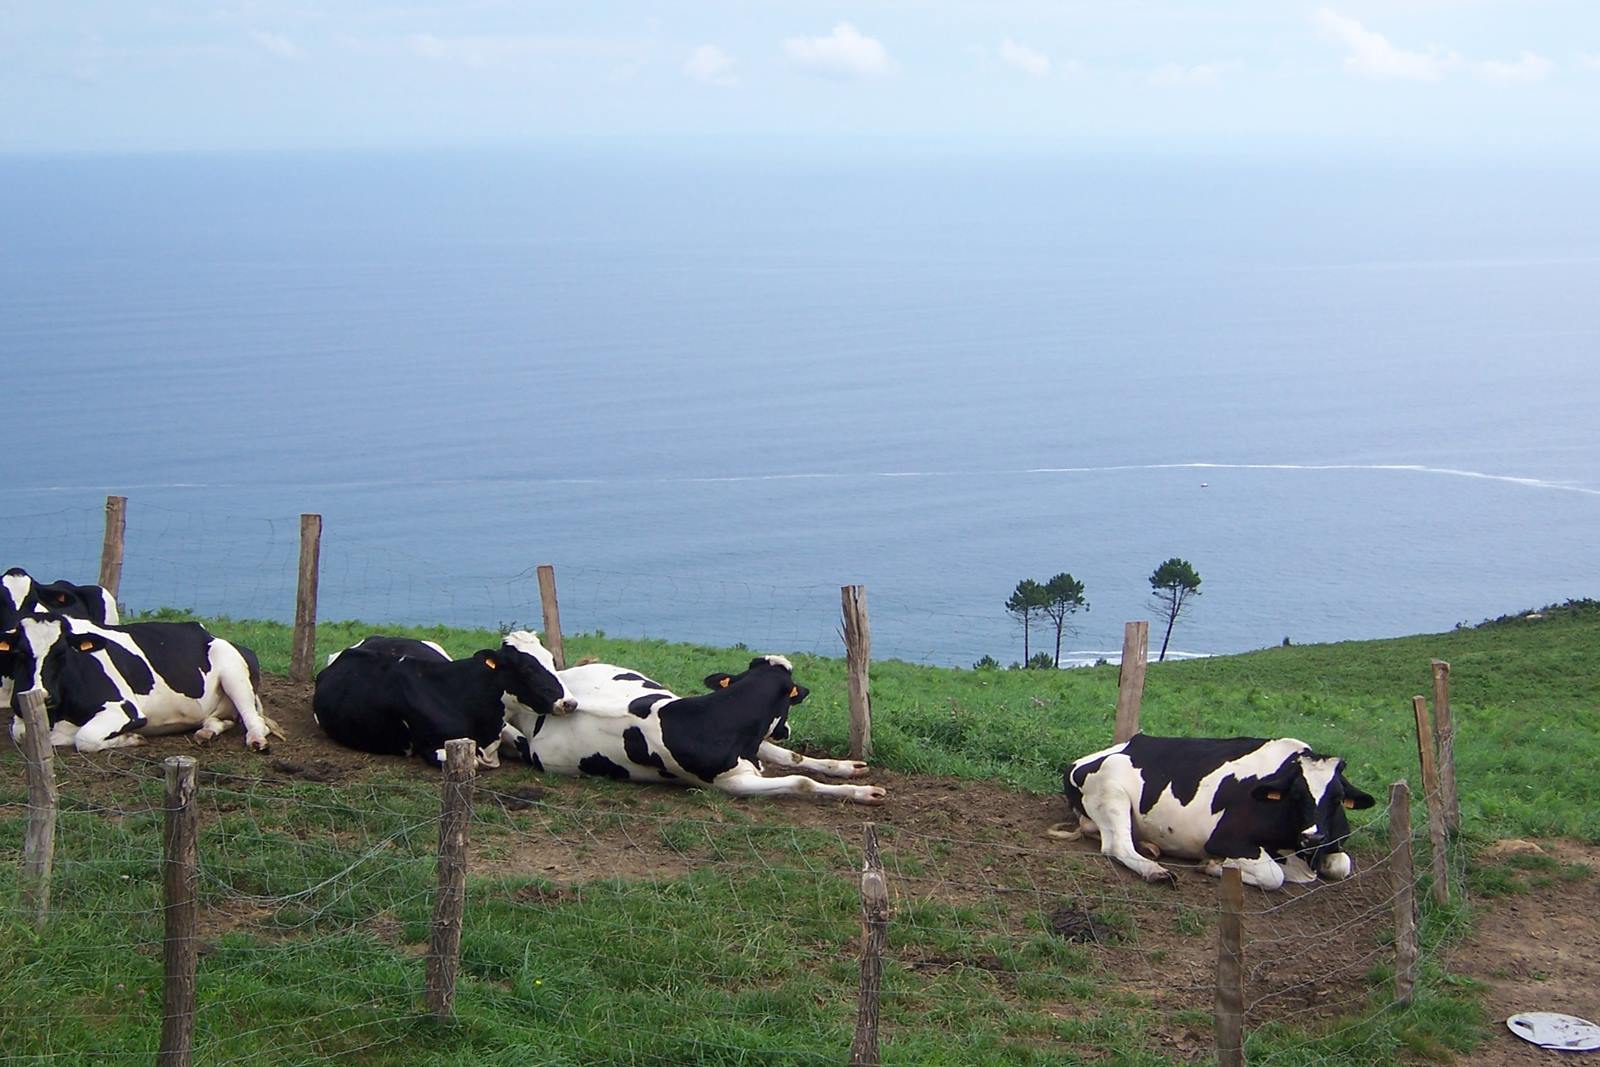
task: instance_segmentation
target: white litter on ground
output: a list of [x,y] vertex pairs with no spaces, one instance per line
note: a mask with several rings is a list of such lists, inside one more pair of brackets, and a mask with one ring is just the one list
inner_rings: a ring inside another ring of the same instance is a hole
[[1563,1051],[1582,1052],[1600,1049],[1600,1027],[1589,1021],[1565,1014],[1546,1012],[1527,1012],[1510,1016],[1505,1022],[1512,1033],[1544,1048]]

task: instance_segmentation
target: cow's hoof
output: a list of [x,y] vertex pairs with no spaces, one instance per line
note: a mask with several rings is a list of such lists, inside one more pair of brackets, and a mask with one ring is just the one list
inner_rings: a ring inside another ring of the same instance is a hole
[[866,762],[860,761],[850,761],[846,764],[848,769],[843,772],[842,776],[847,777],[857,777],[862,776],[868,773],[870,768]]
[[1151,872],[1144,875],[1144,879],[1147,883],[1154,884],[1163,884],[1171,886],[1176,884],[1176,878],[1172,871],[1162,868],[1157,872]]
[[262,753],[267,753],[270,749],[270,743],[266,735],[246,739],[247,749]]
[[1151,842],[1147,841],[1136,842],[1135,847],[1138,852],[1153,860],[1159,859],[1161,852],[1158,846]]
[[859,798],[862,803],[877,805],[885,803],[887,799],[887,794],[886,789],[879,787],[867,787],[863,793],[859,794]]
[[204,745],[208,743],[217,736],[215,733],[204,730],[198,730],[189,736],[192,743],[196,745]]

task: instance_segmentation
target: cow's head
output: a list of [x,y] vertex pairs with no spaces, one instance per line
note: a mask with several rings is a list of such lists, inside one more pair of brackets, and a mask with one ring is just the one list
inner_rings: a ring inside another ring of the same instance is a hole
[[30,603],[34,582],[23,568],[12,568],[0,576],[0,633],[8,632],[15,628],[18,620]]
[[498,765],[498,748],[506,715],[515,710],[525,710],[537,715],[568,714],[576,710],[577,702],[566,690],[555,669],[553,657],[535,634],[529,631],[514,631],[507,634],[499,650],[479,652],[475,658],[486,668],[496,671],[502,687],[502,707],[496,720],[473,724],[474,737],[479,743],[479,763],[490,768]]
[[725,673],[716,673],[706,676],[703,683],[711,690],[726,689],[752,678],[767,678],[781,683],[787,681],[788,692],[784,703],[777,708],[767,735],[771,740],[780,741],[788,738],[787,714],[790,708],[803,702],[809,694],[809,689],[796,682],[792,675],[793,669],[791,661],[780,655],[767,655],[753,658],[746,670],[737,675]]
[[1345,761],[1306,750],[1290,758],[1273,776],[1258,783],[1251,792],[1255,799],[1282,808],[1280,824],[1292,828],[1295,849],[1304,855],[1315,870],[1323,856],[1340,850],[1350,832],[1346,810],[1371,808],[1375,802],[1373,797],[1350,784],[1343,774]]
[[75,678],[87,669],[103,675],[100,665],[88,661],[92,654],[105,648],[105,637],[95,632],[74,632],[65,619],[57,616],[22,616],[14,629],[0,636],[0,661],[19,694],[31,690],[42,690],[46,697],[46,707],[52,721],[56,720],[55,710],[64,700],[64,692],[72,687]]

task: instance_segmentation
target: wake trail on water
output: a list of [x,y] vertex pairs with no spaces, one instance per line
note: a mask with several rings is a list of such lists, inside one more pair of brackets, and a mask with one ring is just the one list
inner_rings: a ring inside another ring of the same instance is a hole
[[33,493],[94,492],[122,493],[145,490],[285,489],[332,490],[503,485],[595,486],[729,484],[793,481],[840,481],[870,479],[924,479],[989,478],[1008,476],[1060,475],[1177,470],[1216,471],[1362,472],[1404,473],[1487,481],[1534,489],[1600,496],[1600,488],[1539,478],[1416,464],[1323,464],[1174,462],[1166,463],[1052,467],[999,470],[953,470],[846,472],[803,472],[726,475],[685,475],[654,477],[541,477],[450,479],[383,479],[267,485],[260,483],[213,483],[181,482],[128,485],[61,485],[22,487],[12,490]]

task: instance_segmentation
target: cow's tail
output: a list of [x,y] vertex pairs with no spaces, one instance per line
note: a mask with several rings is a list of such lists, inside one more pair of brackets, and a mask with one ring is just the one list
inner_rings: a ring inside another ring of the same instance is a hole
[[1045,830],[1046,836],[1060,840],[1073,841],[1079,840],[1084,836],[1077,821],[1055,823]]

